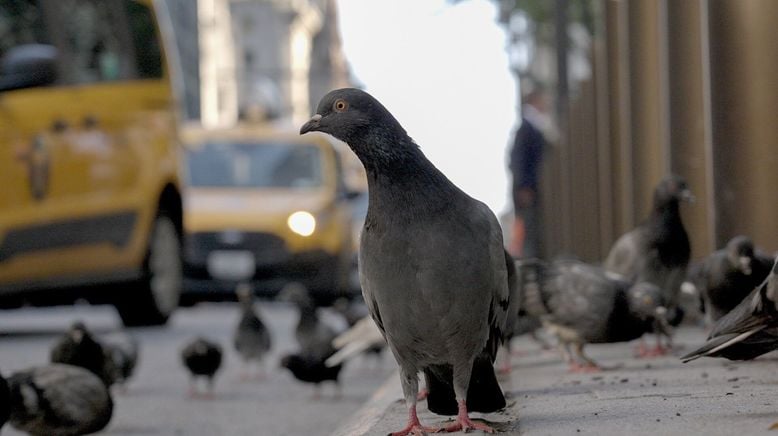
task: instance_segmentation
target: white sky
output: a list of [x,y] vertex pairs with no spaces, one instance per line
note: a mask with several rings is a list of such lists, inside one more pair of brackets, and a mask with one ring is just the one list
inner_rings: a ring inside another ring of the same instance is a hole
[[465,192],[489,205],[496,214],[509,209],[508,192],[507,152],[516,120],[516,85],[510,74],[505,46],[505,35],[495,20],[497,9],[489,0],[467,0],[454,6],[443,0],[339,0],[340,22],[345,53],[357,79],[392,112],[431,161]]

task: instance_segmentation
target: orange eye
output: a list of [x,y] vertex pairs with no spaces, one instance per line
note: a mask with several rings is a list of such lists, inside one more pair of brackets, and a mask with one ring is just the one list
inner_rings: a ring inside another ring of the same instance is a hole
[[348,102],[343,99],[339,99],[335,101],[333,105],[333,109],[337,112],[345,112],[348,108]]

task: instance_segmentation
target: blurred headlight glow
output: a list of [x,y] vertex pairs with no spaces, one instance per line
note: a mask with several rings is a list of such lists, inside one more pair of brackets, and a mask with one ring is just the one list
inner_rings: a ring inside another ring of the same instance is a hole
[[310,213],[306,211],[297,211],[290,215],[287,221],[289,228],[294,232],[302,236],[309,236],[314,233],[316,225],[315,217]]

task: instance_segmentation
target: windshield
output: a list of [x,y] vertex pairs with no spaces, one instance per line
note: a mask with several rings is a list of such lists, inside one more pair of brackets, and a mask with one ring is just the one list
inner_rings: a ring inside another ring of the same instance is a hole
[[205,143],[201,148],[188,150],[187,163],[189,185],[197,187],[279,188],[310,188],[322,186],[322,173],[319,147],[304,145],[293,145],[278,143]]

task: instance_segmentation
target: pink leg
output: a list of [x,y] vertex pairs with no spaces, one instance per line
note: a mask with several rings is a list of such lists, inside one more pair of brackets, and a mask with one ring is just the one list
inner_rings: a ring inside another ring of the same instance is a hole
[[426,400],[429,394],[429,391],[425,388],[424,388],[420,390],[417,395],[417,401],[422,401]]
[[495,431],[492,427],[480,422],[473,421],[469,418],[465,401],[459,401],[458,414],[455,422],[443,428],[447,432],[455,432],[460,431],[467,432],[471,430],[479,430],[488,433],[495,433]]
[[390,436],[424,435],[428,432],[432,433],[436,433],[440,430],[438,428],[428,427],[423,427],[418,418],[415,404],[409,408],[409,416],[408,423],[406,427],[397,432],[390,433]]
[[577,362],[571,362],[569,366],[568,372],[573,373],[593,373],[602,371],[602,368],[595,364],[580,364]]

